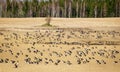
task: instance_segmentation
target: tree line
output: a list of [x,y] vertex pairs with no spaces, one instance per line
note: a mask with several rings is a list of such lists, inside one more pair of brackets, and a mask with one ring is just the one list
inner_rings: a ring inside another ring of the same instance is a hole
[[80,18],[93,17],[120,17],[120,0],[39,0],[41,1],[35,0],[27,0],[21,1],[11,0],[13,1],[9,0],[6,0],[6,2],[3,6],[2,4],[2,8],[1,13],[0,11],[2,17],[48,17],[46,16],[55,17],[56,17],[74,18],[75,16],[75,18],[82,17]]

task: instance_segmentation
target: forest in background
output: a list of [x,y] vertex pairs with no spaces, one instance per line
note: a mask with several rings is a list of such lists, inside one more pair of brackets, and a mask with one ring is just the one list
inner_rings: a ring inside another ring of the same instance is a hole
[[0,3],[0,17],[8,17],[13,18],[30,17],[45,17],[49,16],[52,17],[56,17],[73,18],[94,18],[111,17],[120,17],[120,0],[45,0],[47,1],[43,0],[39,0],[41,1],[35,0],[27,0],[21,1],[11,0],[13,1],[9,0],[5,0],[7,1],[4,3]]

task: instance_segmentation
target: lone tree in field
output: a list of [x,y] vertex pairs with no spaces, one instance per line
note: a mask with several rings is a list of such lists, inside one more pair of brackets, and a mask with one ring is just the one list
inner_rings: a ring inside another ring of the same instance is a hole
[[47,26],[53,26],[51,25],[50,25],[51,19],[51,18],[48,14],[48,17],[44,20],[46,20],[46,24],[45,25]]
[[51,19],[50,12],[51,14],[50,9],[50,8],[52,1],[49,2],[51,3],[46,3],[46,9],[48,10],[45,11],[47,16],[45,20],[47,22],[41,26],[45,27],[52,27],[51,23],[50,25]]
[[45,20],[47,22],[41,26],[45,27],[52,27],[51,23],[50,25],[51,19],[52,18],[48,15]]

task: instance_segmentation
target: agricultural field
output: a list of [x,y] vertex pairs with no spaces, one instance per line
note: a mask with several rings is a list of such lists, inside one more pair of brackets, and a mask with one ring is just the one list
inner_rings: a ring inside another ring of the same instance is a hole
[[120,68],[119,70],[120,64],[120,18],[52,18],[50,24],[54,27],[42,27],[40,26],[46,23],[45,18],[0,18],[0,72],[120,72]]

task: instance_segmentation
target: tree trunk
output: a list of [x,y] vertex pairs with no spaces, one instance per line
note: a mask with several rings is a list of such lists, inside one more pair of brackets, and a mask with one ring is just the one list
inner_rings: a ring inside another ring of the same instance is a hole
[[2,5],[0,3],[0,18],[2,15]]
[[86,7],[85,0],[83,3],[83,17],[85,17]]
[[119,1],[119,6],[118,4],[119,12],[119,18],[120,16],[120,0]]
[[104,3],[103,10],[103,16],[106,17],[107,15],[107,8],[106,3]]
[[68,14],[69,19],[71,16],[71,0],[69,0],[69,3]]
[[61,16],[60,15],[59,16],[60,12],[59,0],[57,0],[57,17]]
[[95,15],[95,19],[97,16],[97,5],[96,3],[94,11]]
[[100,17],[104,16],[103,15],[103,8],[101,6]]
[[52,0],[52,17],[55,17],[55,0]]
[[67,4],[66,0],[63,2],[65,2],[64,5],[65,9],[64,10],[64,17],[66,17],[67,11],[66,13],[67,8]]
[[78,15],[79,5],[78,0],[76,3],[76,16],[78,19]]
[[81,1],[80,8],[80,17],[82,17],[83,7],[83,3]]
[[115,16],[117,17],[118,10],[117,6],[118,8],[118,4],[116,0],[116,11]]

